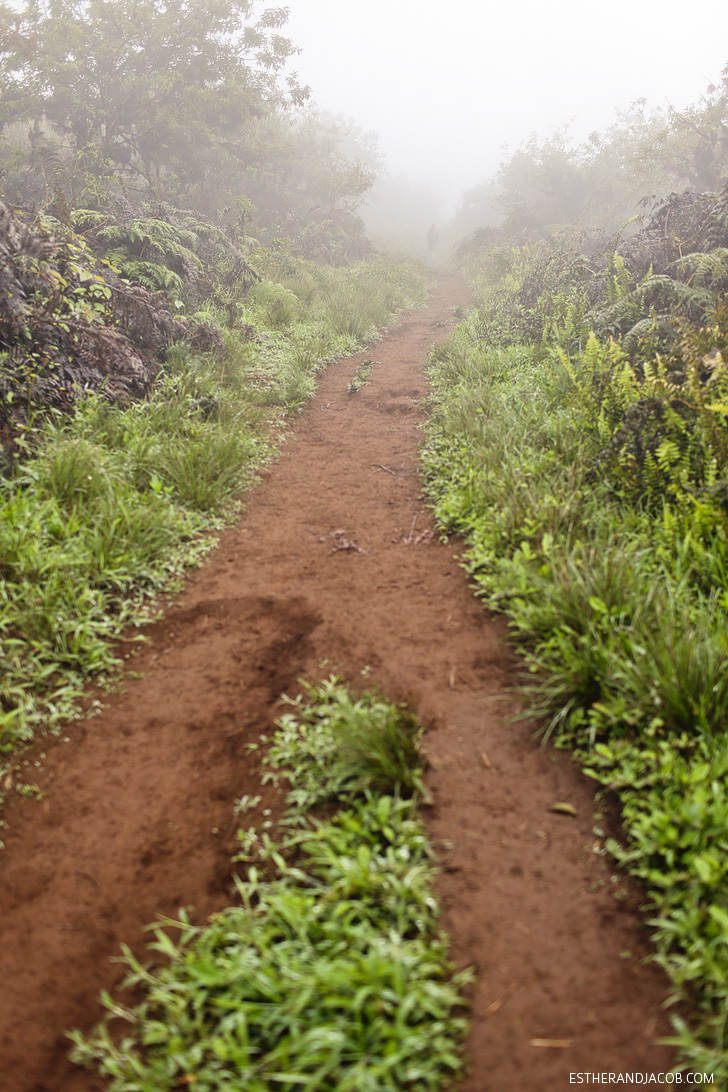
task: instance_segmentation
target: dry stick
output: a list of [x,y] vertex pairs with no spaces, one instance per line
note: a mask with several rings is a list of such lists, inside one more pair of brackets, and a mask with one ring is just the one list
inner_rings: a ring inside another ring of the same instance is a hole
[[417,520],[419,516],[419,512],[416,513],[412,522],[409,534],[405,541],[407,545],[412,543],[414,530]]
[[531,1047],[565,1049],[570,1048],[574,1040],[566,1039],[549,1039],[535,1038],[530,1040]]
[[376,468],[388,472],[397,478],[403,476],[417,473],[417,468],[415,467],[403,469],[400,471],[396,471],[389,467],[382,464],[370,464]]
[[487,1018],[496,1013],[503,1005],[517,990],[519,988],[518,983],[513,982],[507,988],[502,997],[498,998],[489,1005],[484,1012],[483,1017]]

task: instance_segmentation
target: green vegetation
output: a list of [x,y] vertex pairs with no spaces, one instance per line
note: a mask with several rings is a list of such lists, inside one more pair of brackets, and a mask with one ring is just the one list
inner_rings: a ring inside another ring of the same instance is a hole
[[290,703],[296,712],[284,715],[279,722],[279,730],[270,752],[270,765],[275,769],[293,769],[293,786],[287,798],[290,807],[300,814],[333,799],[356,794],[370,788],[385,792],[398,791],[408,796],[424,793],[420,773],[421,762],[417,746],[421,733],[415,717],[404,708],[394,706],[367,693],[357,698],[351,696],[344,685],[334,679],[318,689],[306,686],[307,698],[302,697]]
[[[4,667],[0,690],[0,741],[5,752],[30,739],[41,723],[52,728],[72,712],[84,682],[118,663],[111,645],[129,622],[145,618],[144,602],[208,550],[213,540],[201,533],[213,530],[234,511],[234,503],[275,449],[277,426],[301,408],[314,389],[318,370],[328,361],[362,347],[396,311],[421,299],[426,283],[416,268],[373,259],[344,269],[319,267],[288,255],[268,257],[271,279],[262,280],[238,302],[235,327],[223,331],[224,311],[208,302],[202,329],[215,331],[216,347],[204,352],[183,341],[168,349],[144,400],[105,397],[105,388],[84,400],[83,391],[72,391],[72,415],[37,404],[33,360],[12,370],[16,399],[5,403],[17,453],[0,482],[0,642]],[[64,324],[62,293],[54,311],[45,309],[43,321]],[[48,384],[57,380],[59,368],[45,362]],[[101,328],[120,341],[120,334],[110,324]]]
[[[306,403],[322,364],[362,348],[393,315],[423,298],[423,272],[375,258],[357,208],[380,168],[376,144],[353,124],[302,108],[310,94],[287,69],[297,49],[283,33],[288,9],[239,0],[30,0],[16,10],[0,2],[0,642],[1,784],[11,784],[17,747],[72,715],[85,683],[119,667],[114,642],[147,619],[153,597],[204,554],[277,444],[277,429]],[[450,235],[478,226],[458,251],[474,289],[475,308],[445,349],[432,355],[434,411],[424,457],[438,520],[468,538],[466,565],[486,604],[507,614],[524,655],[523,693],[546,738],[574,749],[587,772],[621,800],[624,837],[605,846],[648,890],[658,960],[701,1017],[694,1027],[674,1021],[684,1064],[728,1081],[728,628],[728,190],[725,183],[728,70],[696,108],[646,116],[639,105],[577,149],[564,130],[516,149],[493,181],[467,194]],[[104,1026],[88,1044],[76,1037],[78,1058],[98,1064],[118,1092],[294,1085],[313,1090],[434,1089],[458,1071],[458,989],[437,931],[431,856],[414,811],[423,790],[414,721],[405,711],[332,682],[295,703],[272,743],[269,776],[291,781],[283,836],[247,831],[241,836],[241,903],[199,930],[184,919],[158,927],[154,947],[168,962],[149,972],[127,953],[138,1006],[107,1005],[132,1027],[122,1042]],[[313,818],[310,809],[347,797],[333,818]],[[348,392],[365,383],[372,361],[362,361]],[[401,202],[430,207],[433,195],[413,192]]]
[[559,234],[518,245],[506,238],[470,244],[468,260],[476,306],[445,348],[432,355],[433,411],[423,457],[439,525],[465,535],[468,547],[464,562],[487,607],[507,613],[524,658],[524,713],[538,717],[545,737],[573,749],[589,774],[617,795],[622,805],[623,840],[607,839],[607,849],[643,882],[649,898],[657,958],[673,980],[672,999],[688,999],[701,1014],[694,1029],[674,1019],[683,1064],[728,1081],[728,803],[725,785],[728,738],[728,316],[725,299],[728,193],[674,196],[658,205],[644,229],[598,253],[594,240]]
[[[409,795],[419,781],[415,720],[409,713],[370,694],[354,697],[334,678],[295,702],[272,741],[269,776],[289,781],[289,811],[281,840],[242,831],[243,859],[256,862],[237,883],[241,904],[223,912],[204,928],[193,928],[185,917],[158,925],[152,948],[166,960],[160,968],[146,969],[127,951],[131,974],[126,984],[142,994],[142,1001],[130,1009],[107,996],[108,1019],[87,1042],[75,1032],[75,1058],[111,1078],[110,1092],[166,1092],[185,1083],[208,1092],[234,1087],[259,1092],[286,1085],[315,1092],[377,1092],[381,1089],[433,1092],[462,1068],[457,1046],[465,1030],[459,991],[468,975],[452,975],[445,941],[437,929],[438,907],[432,892],[433,856],[416,815],[417,795]],[[315,818],[309,810],[325,800],[341,804],[331,819]],[[110,1034],[109,1021],[124,1020],[123,1038]],[[169,938],[171,929],[179,929],[179,941]]]
[[374,361],[370,359],[363,359],[357,368],[354,376],[347,386],[347,390],[349,394],[356,394],[369,380]]
[[[396,313],[423,300],[428,275],[410,264],[376,258],[356,208],[380,168],[376,145],[352,123],[301,108],[310,94],[286,68],[297,49],[283,34],[288,10],[244,1],[173,0],[161,6],[150,0],[34,0],[15,10],[0,3],[0,442],[0,658],[0,749],[8,757],[0,775],[6,789],[16,773],[17,749],[42,728],[56,730],[75,709],[85,683],[117,669],[119,640],[150,617],[152,599],[212,546],[214,530],[235,513],[256,472],[275,452],[280,426],[304,406],[323,364],[362,349]],[[104,1026],[88,1044],[76,1038],[79,1059],[96,1063],[118,1090],[272,1088],[284,1083],[310,1089],[436,1089],[461,1067],[456,1045],[464,1030],[459,992],[437,924],[432,855],[415,813],[422,786],[415,721],[407,712],[367,695],[354,699],[334,680],[285,718],[272,750],[270,775],[291,779],[290,813],[279,841],[245,831],[239,857],[255,861],[238,885],[242,901],[199,930],[183,919],[159,926],[153,947],[168,959],[165,968],[148,972],[127,953],[140,1004],[133,1010],[108,1002],[133,1028],[121,1044]],[[347,807],[325,822],[308,814],[316,801],[344,795]]]

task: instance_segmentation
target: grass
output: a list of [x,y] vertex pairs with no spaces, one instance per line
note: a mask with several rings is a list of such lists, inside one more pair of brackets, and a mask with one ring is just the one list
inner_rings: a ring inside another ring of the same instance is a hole
[[482,338],[483,321],[476,314],[460,326],[447,346],[432,355],[433,410],[422,455],[431,499],[440,527],[463,534],[468,544],[463,561],[486,605],[507,615],[522,656],[524,713],[538,718],[543,735],[559,746],[572,748],[589,774],[618,795],[622,807],[623,843],[607,842],[612,854],[645,885],[657,957],[672,981],[671,1001],[685,1001],[696,1017],[689,1023],[674,1017],[681,1069],[703,1069],[722,1087],[728,1085],[728,812],[724,781],[728,716],[728,590],[724,519],[689,495],[661,508],[636,503],[599,464],[602,426],[594,410],[595,372],[585,355],[598,352],[593,342],[569,361],[541,346],[490,347]]
[[340,681],[333,679],[319,688],[306,687],[307,696],[290,702],[294,711],[281,717],[278,734],[270,752],[269,763],[273,770],[287,768],[293,785],[287,799],[289,806],[299,811],[305,811],[348,793],[355,794],[365,787],[393,793],[422,794],[418,740],[421,733],[412,714],[405,709],[368,694],[354,698]]
[[[409,712],[368,693],[354,698],[340,680],[332,679],[293,704],[273,739],[269,759],[272,774],[289,782],[287,816],[280,841],[243,834],[243,859],[256,861],[236,883],[241,902],[199,929],[185,919],[159,923],[151,947],[164,962],[149,970],[126,951],[131,973],[125,985],[143,999],[131,1008],[107,996],[108,1018],[88,1040],[74,1032],[75,1059],[110,1078],[110,1092],[165,1092],[187,1085],[211,1092],[240,1088],[255,1092],[291,1087],[312,1092],[435,1092],[462,1070],[459,1044],[465,1030],[460,990],[468,975],[454,975],[447,957],[447,943],[439,931],[432,853],[417,815],[417,724]],[[324,800],[341,805],[333,817],[317,819],[310,810]],[[331,741],[355,740],[355,750],[341,759]],[[126,1032],[111,1031],[111,1024],[121,1019]]]
[[351,395],[356,394],[369,380],[374,361],[370,359],[363,359],[358,366],[352,379],[347,386],[347,392]]
[[148,599],[173,584],[214,545],[214,531],[239,510],[239,500],[254,483],[258,469],[274,456],[280,426],[300,410],[314,390],[318,371],[338,356],[355,351],[397,312],[422,300],[426,278],[414,267],[400,267],[378,260],[347,269],[322,269],[299,262],[299,284],[262,283],[244,305],[237,328],[227,331],[225,351],[203,354],[182,346],[171,347],[156,385],[146,401],[111,408],[98,396],[84,403],[73,418],[50,418],[22,438],[30,453],[10,478],[0,479],[0,655],[4,669],[0,687],[0,751],[10,756],[0,770],[3,784],[15,777],[14,752],[42,729],[56,730],[74,712],[86,681],[118,669],[120,654],[112,646],[132,621],[139,626],[148,618]]

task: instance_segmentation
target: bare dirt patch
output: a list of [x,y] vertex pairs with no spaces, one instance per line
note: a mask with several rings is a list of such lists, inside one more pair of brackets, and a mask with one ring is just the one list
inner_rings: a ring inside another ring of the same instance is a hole
[[[272,727],[281,694],[295,692],[298,678],[340,672],[355,684],[379,686],[390,699],[409,702],[426,724],[433,805],[425,811],[434,839],[451,843],[439,886],[457,963],[476,967],[469,1071],[461,1092],[536,1092],[567,1087],[572,1071],[657,1072],[668,1068],[670,1055],[653,1040],[669,1030],[660,1009],[666,986],[658,971],[639,962],[648,952],[634,891],[613,877],[595,848],[593,788],[569,761],[537,746],[529,726],[508,721],[514,705],[503,693],[515,670],[502,621],[490,618],[472,595],[455,558],[460,544],[438,542],[416,472],[418,422],[424,417],[422,361],[431,345],[444,339],[453,306],[466,302],[467,290],[457,278],[444,276],[426,307],[403,318],[377,346],[370,381],[353,395],[346,391],[360,357],[333,366],[237,526],[224,534],[219,548],[149,635],[123,691],[111,697],[100,715],[68,727],[68,741],[47,746],[41,802],[14,806],[0,868],[0,978],[3,994],[0,1069],[7,1092],[97,1092],[103,1083],[67,1062],[66,1028],[89,1029],[99,1016],[98,993],[118,981],[124,971],[113,960],[123,942],[142,953],[145,924],[187,905],[200,922],[229,901],[234,799],[261,793],[259,760],[246,746]],[[577,815],[549,810],[557,801],[570,803]],[[275,794],[264,789],[263,806],[277,807]]]

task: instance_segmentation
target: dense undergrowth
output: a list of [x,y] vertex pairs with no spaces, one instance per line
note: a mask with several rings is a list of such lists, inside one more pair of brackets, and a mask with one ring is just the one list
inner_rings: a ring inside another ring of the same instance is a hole
[[[468,975],[453,975],[433,893],[434,857],[416,813],[421,781],[417,723],[407,711],[368,693],[355,698],[334,678],[293,703],[293,711],[282,718],[269,751],[270,778],[288,781],[287,810],[277,841],[267,829],[241,831],[241,860],[248,862],[247,875],[236,880],[240,903],[218,915],[206,927],[194,928],[185,917],[158,925],[152,947],[164,960],[160,967],[145,968],[127,950],[128,982],[143,999],[131,1008],[107,996],[108,1019],[88,1040],[75,1033],[75,1060],[96,1068],[109,1079],[111,1092],[165,1092],[185,1085],[207,1092],[233,1088],[262,1092],[285,1085],[312,1092],[434,1092],[461,1069],[459,1042],[465,1030],[460,990]],[[339,809],[321,819],[312,810],[324,803]]]
[[[648,894],[657,958],[672,980],[672,999],[686,999],[698,1015],[692,1026],[674,1018],[681,1063],[728,1081],[728,494],[728,312],[725,301],[725,199],[708,195],[703,203],[723,218],[723,237],[712,242],[712,262],[689,246],[698,235],[673,236],[662,274],[637,260],[651,246],[648,236],[608,251],[600,266],[557,240],[524,247],[501,246],[470,258],[477,307],[430,363],[434,407],[423,457],[439,525],[466,536],[465,565],[489,608],[506,612],[524,657],[524,708],[539,719],[545,737],[574,750],[588,773],[617,795],[622,807],[623,836],[606,840],[606,850],[641,880]],[[609,309],[625,323],[612,330],[602,318]],[[696,268],[713,269],[697,294]],[[650,295],[660,275],[661,309]],[[663,250],[668,249],[669,233],[653,233]]]
[[[52,729],[73,712],[86,680],[114,668],[120,654],[112,645],[128,624],[145,618],[145,602],[211,546],[209,534],[236,509],[234,504],[275,449],[280,425],[304,405],[324,364],[364,346],[397,312],[422,300],[427,278],[415,265],[373,259],[344,268],[321,267],[281,252],[260,252],[260,279],[237,295],[232,323],[226,303],[211,295],[192,317],[171,327],[193,335],[157,354],[145,383],[146,397],[133,400],[126,389],[108,393],[102,382],[92,394],[69,376],[70,395],[60,404],[38,396],[37,376],[21,335],[2,363],[15,385],[2,391],[12,453],[0,478],[0,647],[4,670],[0,685],[0,748],[6,753],[31,739],[40,726]],[[101,289],[119,282],[113,271],[103,276],[81,240],[70,259],[68,238],[35,255],[19,245],[14,268],[41,287],[25,294],[26,323],[43,322],[56,359],[47,354],[37,367],[50,384],[56,383],[64,348],[54,333],[67,334],[75,369],[82,370],[86,331],[99,340],[98,330],[133,350],[133,333],[108,314],[109,298],[102,292],[96,312],[79,287]],[[203,352],[193,336],[194,328],[214,331],[213,347]],[[73,323],[85,332],[76,339]]]

